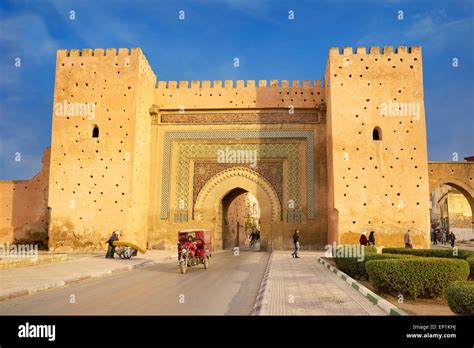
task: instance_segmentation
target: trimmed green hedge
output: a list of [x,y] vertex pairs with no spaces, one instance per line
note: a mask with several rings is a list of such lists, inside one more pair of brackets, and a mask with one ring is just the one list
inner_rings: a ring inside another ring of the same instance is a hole
[[421,297],[432,298],[442,296],[449,283],[459,280],[463,281],[467,279],[469,275],[469,264],[465,260],[429,257],[425,258],[415,257],[417,258],[405,259],[372,260],[367,262],[365,266],[370,279],[375,288],[382,293],[388,293],[397,296],[401,294],[409,298],[414,298]]
[[474,278],[474,251],[466,250],[457,250],[458,254],[457,256],[453,255],[453,249],[421,249],[399,248],[383,248],[381,253],[398,254],[407,254],[425,257],[439,257],[450,258],[465,259],[470,265],[470,278]]
[[470,267],[470,278],[473,278],[474,280],[474,256],[469,256],[471,257],[466,258],[466,261],[469,263]]
[[447,300],[449,306],[452,311],[457,314],[466,315],[474,315],[474,281],[456,281],[449,284],[445,291],[445,296]]
[[368,253],[364,255],[364,259],[360,261],[358,258],[334,258],[338,269],[355,279],[368,279],[369,277],[365,267],[365,263],[370,260],[389,259],[395,259],[414,258],[414,255],[388,254],[380,254]]
[[365,246],[365,253],[377,253],[377,248],[374,246]]
[[453,255],[453,249],[422,249],[400,248],[383,248],[381,253],[398,254],[408,254],[425,257],[437,257],[454,258],[465,259],[469,257],[474,257],[474,251],[464,250],[457,249],[458,256]]
[[[342,245],[337,246],[335,250],[333,249],[332,255],[334,256],[332,257],[336,257],[335,253],[336,253],[340,250],[346,248],[355,248],[357,251],[362,246],[358,245],[344,245],[340,244]],[[377,250],[375,246],[364,246],[364,254],[368,254],[377,253]]]

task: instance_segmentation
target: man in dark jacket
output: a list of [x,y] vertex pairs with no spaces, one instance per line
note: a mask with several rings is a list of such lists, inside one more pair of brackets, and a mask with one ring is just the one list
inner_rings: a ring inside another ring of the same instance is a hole
[[455,241],[456,239],[455,234],[451,231],[449,235],[449,239],[451,243],[451,247],[453,247],[453,249],[455,245]]
[[117,232],[118,231],[113,231],[112,235],[106,243],[108,243],[108,249],[106,254],[106,258],[114,258],[115,250],[115,245],[113,244],[115,240],[116,241],[120,239],[119,238]]
[[294,251],[292,254],[293,257],[295,258],[299,258],[298,253],[300,246],[299,238],[300,239],[299,231],[300,230],[296,229],[293,236],[294,250]]

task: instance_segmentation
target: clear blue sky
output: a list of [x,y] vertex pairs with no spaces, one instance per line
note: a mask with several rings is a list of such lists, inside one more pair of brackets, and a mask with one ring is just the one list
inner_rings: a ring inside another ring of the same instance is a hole
[[[222,0],[160,1],[102,0],[80,1],[10,1],[0,0],[0,179],[27,179],[40,170],[42,150],[51,143],[51,125],[56,49],[142,47],[159,80],[269,79],[304,80],[322,80],[329,47],[423,45],[425,99],[429,160],[450,161],[454,152],[459,153],[459,159],[474,154],[474,71],[474,1],[447,0],[443,1],[346,1]],[[233,57],[240,57],[240,69],[233,68]],[[14,65],[15,57],[20,57],[22,66],[17,69]],[[178,20],[179,10],[185,10],[185,21]],[[288,10],[294,10],[295,20],[288,21]],[[16,151],[22,154],[21,162],[13,161]],[[459,59],[459,68],[452,68],[453,57]],[[76,20],[69,20],[69,10],[75,11]],[[403,11],[404,19],[398,20],[398,10]]]

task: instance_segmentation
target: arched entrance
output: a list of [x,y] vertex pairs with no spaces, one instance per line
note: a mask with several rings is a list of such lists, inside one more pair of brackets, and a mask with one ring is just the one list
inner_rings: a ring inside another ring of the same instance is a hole
[[247,191],[239,187],[232,190],[222,199],[222,231],[223,249],[229,249],[237,246],[242,247],[249,244],[249,240],[248,238],[251,232],[259,228],[260,215],[259,210],[259,203],[253,195]]
[[469,161],[464,162],[429,162],[429,186],[431,205],[430,218],[431,216],[432,227],[438,226],[451,230],[455,233],[457,240],[468,239],[474,238],[474,163]]
[[200,222],[206,223],[206,220],[211,220],[213,224],[214,244],[216,249],[220,249],[228,247],[229,241],[225,241],[226,230],[224,214],[226,210],[235,198],[247,192],[252,194],[259,203],[261,239],[278,243],[278,238],[282,239],[281,205],[277,194],[270,183],[258,173],[246,167],[233,167],[220,172],[210,179],[202,188],[197,197],[194,212],[194,219]]
[[445,185],[453,188],[464,196],[468,203],[470,207],[472,212],[474,213],[474,198],[470,191],[471,191],[469,187],[467,185],[460,181],[452,180],[453,179],[449,180],[442,180],[434,184],[433,187],[430,187],[431,190],[438,187]]
[[432,230],[440,229],[454,232],[456,236],[457,240],[469,240],[474,238],[474,199],[462,182],[455,183],[453,180],[442,180],[430,187],[430,198],[431,202],[430,219]]

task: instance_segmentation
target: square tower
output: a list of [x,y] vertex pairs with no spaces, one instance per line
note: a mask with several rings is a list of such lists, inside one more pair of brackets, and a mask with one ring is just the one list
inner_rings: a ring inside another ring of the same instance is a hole
[[53,112],[51,158],[49,189],[49,205],[52,210],[49,231],[49,245],[52,250],[89,249],[102,249],[113,230],[122,230],[122,239],[146,248],[147,229],[150,150],[150,117],[149,112],[156,83],[156,77],[140,49],[117,49],[58,50],[57,55]]
[[338,48],[330,48],[325,75],[325,84],[327,100],[328,180],[328,209],[329,241],[344,244],[357,244],[361,233],[374,231],[377,245],[403,246],[403,235],[410,229],[414,245],[418,247],[429,247],[429,201],[427,152],[423,88],[421,47],[399,47],[395,50],[391,47],[385,47],[381,53],[379,47],[371,47],[369,54],[364,47],[358,47],[355,52],[348,46],[341,54]]

